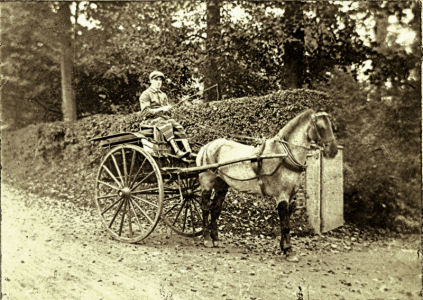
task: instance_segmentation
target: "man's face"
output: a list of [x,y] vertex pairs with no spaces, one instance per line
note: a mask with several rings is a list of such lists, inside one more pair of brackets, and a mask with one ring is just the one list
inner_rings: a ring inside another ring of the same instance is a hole
[[152,87],[156,89],[160,89],[162,85],[163,79],[160,77],[156,77],[152,79],[151,82]]

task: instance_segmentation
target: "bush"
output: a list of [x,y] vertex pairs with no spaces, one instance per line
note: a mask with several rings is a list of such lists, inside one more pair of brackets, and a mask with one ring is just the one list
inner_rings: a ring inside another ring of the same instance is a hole
[[[348,74],[339,71],[326,85],[318,87],[334,99],[333,113],[338,126],[337,139],[344,147],[344,188],[345,218],[349,221],[402,231],[418,231],[421,208],[421,176],[420,172],[421,150],[421,133],[415,128],[420,128],[420,109],[412,106],[420,96],[415,94],[403,93],[392,104],[376,99],[367,100],[366,86],[358,83]],[[403,107],[407,109],[406,114]]]

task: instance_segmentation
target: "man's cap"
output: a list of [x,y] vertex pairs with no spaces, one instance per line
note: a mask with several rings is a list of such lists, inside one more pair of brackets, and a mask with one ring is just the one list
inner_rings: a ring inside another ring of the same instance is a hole
[[159,71],[154,71],[150,73],[149,78],[151,80],[155,78],[162,77],[164,79],[165,77],[163,73]]

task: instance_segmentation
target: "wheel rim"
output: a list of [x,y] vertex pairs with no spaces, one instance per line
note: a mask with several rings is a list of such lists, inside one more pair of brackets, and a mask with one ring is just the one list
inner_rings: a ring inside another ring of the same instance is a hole
[[163,187],[163,183],[160,171],[154,159],[146,151],[139,147],[134,145],[121,145],[114,148],[108,152],[102,161],[97,174],[96,191],[96,195],[95,200],[97,209],[104,226],[113,237],[121,241],[130,242],[138,242],[146,238],[155,228],[159,220],[162,209],[164,194]]
[[201,195],[198,179],[197,177],[192,177],[190,178],[180,178],[176,180],[165,182],[165,186],[164,191],[165,191],[163,209],[162,215],[165,222],[171,229],[181,235],[193,237],[201,234],[203,229],[202,226]]

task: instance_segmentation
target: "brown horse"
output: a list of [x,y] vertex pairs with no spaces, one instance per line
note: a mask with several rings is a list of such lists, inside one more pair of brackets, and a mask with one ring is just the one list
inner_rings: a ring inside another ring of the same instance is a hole
[[311,109],[307,109],[288,122],[274,137],[265,141],[261,146],[255,147],[224,139],[217,139],[203,146],[198,153],[196,161],[197,166],[201,166],[216,163],[221,163],[239,158],[257,156],[255,157],[285,154],[284,158],[276,158],[249,160],[221,167],[215,172],[209,170],[199,174],[202,196],[204,246],[209,247],[218,246],[218,234],[217,221],[222,208],[222,204],[229,187],[246,192],[271,196],[275,197],[280,223],[281,236],[280,247],[282,252],[288,257],[292,251],[290,241],[290,216],[294,208],[291,201],[297,190],[300,179],[300,174],[304,171],[307,153],[312,143],[319,145],[323,150],[324,156],[331,158],[335,157],[338,150],[336,140],[333,133],[331,120],[326,112],[316,112]]

